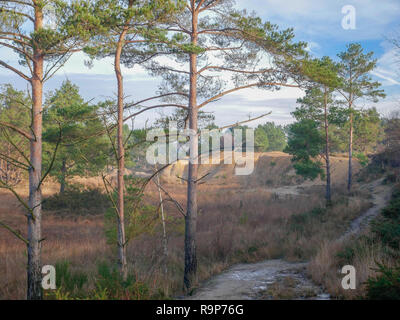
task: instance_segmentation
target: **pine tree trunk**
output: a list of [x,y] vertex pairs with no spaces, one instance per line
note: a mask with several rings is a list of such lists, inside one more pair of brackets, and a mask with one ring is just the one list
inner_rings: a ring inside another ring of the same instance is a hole
[[331,201],[331,181],[330,160],[330,149],[329,132],[328,111],[327,91],[325,87],[324,115],[325,135],[326,142],[325,140],[326,151],[325,149],[326,167],[326,204],[327,206],[331,206],[332,202]]
[[[198,148],[198,138],[197,134],[198,128],[197,90],[197,54],[192,53],[190,56],[190,82],[189,105],[189,128],[195,133],[190,140],[190,158],[188,172],[187,205],[187,211],[185,219],[185,257],[184,280],[184,289],[188,294],[196,280],[197,266],[196,245],[197,213],[198,209],[197,198],[197,188],[198,166],[197,162]],[[192,9],[192,28],[191,41],[192,45],[196,46],[198,36],[197,32],[198,22],[198,13],[195,9],[194,3]]]
[[[348,177],[348,185],[347,187],[349,193],[351,191],[352,183],[352,162],[353,144],[353,115],[354,114],[350,113],[350,123],[349,142],[349,158]],[[351,113],[351,109],[350,107],[350,111]]]
[[[168,245],[166,228],[166,224],[164,210],[162,194],[161,190],[160,183],[159,173],[157,173],[157,180],[159,196],[160,206],[161,210],[161,214],[163,230],[163,243],[164,263],[164,274],[167,275],[168,273],[168,264],[167,266],[168,258]],[[157,166],[155,170],[158,170]]]
[[[42,279],[41,270],[41,207],[42,197],[40,185],[42,170],[42,105],[43,85],[42,81],[43,75],[43,56],[40,50],[36,49],[34,52],[33,75],[31,83],[32,87],[32,122],[31,129],[34,137],[30,140],[30,161],[32,166],[29,170],[29,200],[28,204],[31,211],[28,215],[28,243],[27,247],[28,255],[27,282],[27,300],[38,300],[42,299],[42,294],[41,281]],[[35,6],[35,30],[41,29],[43,23],[42,9],[38,6]]]
[[60,189],[59,193],[62,194],[64,193],[66,184],[66,170],[67,172],[66,165],[66,161],[64,158],[62,162],[61,173]]
[[124,39],[126,35],[126,28],[120,36],[115,56],[115,72],[117,80],[118,90],[117,106],[118,110],[117,137],[117,165],[118,169],[117,176],[117,205],[118,217],[117,221],[118,225],[118,255],[121,275],[125,281],[128,274],[127,268],[126,247],[125,225],[124,210],[124,179],[125,159],[125,155],[123,135],[123,129],[124,121],[123,117],[124,105],[124,96],[123,79],[120,64],[120,56],[121,56]]

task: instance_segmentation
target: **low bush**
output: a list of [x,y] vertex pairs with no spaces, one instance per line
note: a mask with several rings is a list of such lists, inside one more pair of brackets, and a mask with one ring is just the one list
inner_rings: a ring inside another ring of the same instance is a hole
[[90,280],[85,273],[78,271],[71,271],[70,263],[67,261],[63,261],[56,264],[56,279],[57,289],[46,294],[47,299],[64,300],[133,300],[166,299],[165,294],[160,290],[152,293],[148,285],[144,282],[140,281],[130,273],[126,280],[123,279],[117,267],[104,262],[98,263],[97,272]]
[[368,248],[373,247],[375,243],[373,238],[366,235],[361,235],[359,237],[346,242],[344,245],[335,255],[336,266],[339,268],[345,265],[353,265],[356,257],[362,255],[366,256]]
[[366,298],[372,300],[400,300],[400,266],[389,267],[382,264],[378,264],[378,270],[377,268],[378,275],[367,280],[367,293]]
[[400,249],[400,224],[396,223],[392,220],[388,219],[384,219],[382,220],[374,221],[372,225],[372,230],[375,236],[384,244],[389,246],[394,249]]
[[371,223],[372,231],[377,238],[385,244],[389,246],[394,249],[400,249],[400,189],[397,187],[393,193],[391,200],[389,204],[382,212],[382,217],[379,219],[377,219]]
[[84,189],[79,186],[72,186],[62,193],[56,194],[46,199],[43,204],[43,209],[47,211],[51,211],[58,215],[74,215],[78,216],[102,214],[111,206],[111,204],[108,196],[99,189]]
[[316,221],[323,221],[325,216],[326,210],[325,208],[315,208],[314,210],[308,211],[304,213],[293,215],[289,218],[288,224],[290,232],[296,232],[302,234],[307,234],[313,231],[309,226],[313,226]]
[[400,189],[397,188],[394,192],[390,203],[388,207],[387,207],[382,211],[382,215],[386,218],[390,219],[394,219],[398,220],[400,217]]
[[98,273],[95,284],[96,285],[96,289],[90,293],[92,299],[109,300],[144,300],[152,298],[149,288],[146,284],[138,280],[133,275],[129,274],[126,280],[123,279],[118,269],[106,263],[100,263],[98,266]]
[[67,261],[63,261],[56,263],[56,287],[65,292],[76,294],[82,291],[83,287],[88,281],[87,275],[81,272],[72,272],[70,268],[70,263]]

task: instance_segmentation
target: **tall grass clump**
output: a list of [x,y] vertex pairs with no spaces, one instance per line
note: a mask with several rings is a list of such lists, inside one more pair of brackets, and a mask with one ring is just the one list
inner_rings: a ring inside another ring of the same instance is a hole
[[72,271],[69,261],[61,261],[56,264],[56,290],[51,291],[46,294],[47,299],[64,300],[137,300],[160,299],[166,298],[162,290],[151,290],[148,284],[139,280],[133,273],[129,274],[126,280],[123,279],[117,267],[112,265],[107,262],[98,262],[96,274],[90,276],[84,272],[80,271]]

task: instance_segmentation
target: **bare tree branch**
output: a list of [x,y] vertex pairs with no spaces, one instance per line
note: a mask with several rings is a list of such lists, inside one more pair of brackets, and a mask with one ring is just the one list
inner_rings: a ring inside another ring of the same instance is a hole
[[59,126],[59,136],[56,144],[51,162],[47,170],[41,179],[38,185],[37,189],[39,189],[46,178],[53,168],[57,153],[60,143],[62,139],[62,130],[60,124]]
[[153,183],[159,188],[163,191],[168,198],[169,199],[165,199],[162,201],[169,201],[174,203],[178,209],[181,214],[185,217],[186,215],[184,210],[181,204],[168,193],[155,179],[152,179]]
[[179,92],[176,92],[172,93],[164,94],[156,96],[139,101],[134,103],[128,104],[123,108],[125,109],[137,106],[149,101],[158,99],[168,97],[168,96],[179,95],[183,96],[188,97],[188,94],[183,93]]
[[34,22],[34,18],[27,14],[26,13],[20,12],[13,10],[4,8],[0,8],[0,12],[5,12],[7,13],[19,15],[25,17],[31,21],[32,22]]
[[31,82],[31,78],[30,78],[22,72],[13,67],[1,60],[0,61],[0,65],[12,71],[24,79],[29,82]]
[[0,188],[3,188],[8,190],[12,192],[17,199],[24,207],[30,214],[30,215],[34,221],[35,217],[33,213],[33,210],[34,208],[31,209],[26,202],[22,200],[22,199],[14,189],[15,188],[13,188],[5,183],[1,180],[0,181]]
[[15,230],[6,224],[4,222],[0,221],[0,226],[6,229],[16,236],[16,237],[22,241],[26,244],[28,245],[29,243],[29,241],[22,236],[20,231],[16,230]]
[[236,73],[249,74],[262,74],[274,71],[274,69],[269,69],[259,70],[253,71],[239,70],[217,66],[208,66],[199,70],[197,73],[200,74],[205,71],[208,70],[212,69],[216,70],[227,71]]
[[28,58],[32,61],[33,61],[33,57],[24,50],[21,49],[12,45],[8,44],[4,42],[0,42],[0,45],[7,47],[18,52],[24,56],[24,57]]
[[34,137],[27,132],[23,130],[12,124],[6,122],[0,121],[0,126],[6,127],[18,133],[26,138],[30,140],[33,140]]
[[259,119],[269,115],[273,113],[272,112],[268,112],[268,113],[262,115],[251,119],[239,122],[236,123],[236,124],[224,126],[225,127],[218,128],[221,130],[229,128],[238,126],[242,124],[248,123]]
[[6,130],[3,129],[3,133],[5,136],[7,140],[18,152],[25,160],[28,164],[28,168],[31,167],[33,167],[32,164],[29,159],[21,149],[13,142],[11,137],[9,135]]
[[30,6],[33,7],[35,6],[31,3],[23,1],[17,0],[0,0],[0,2],[13,3],[24,5]]
[[12,165],[21,169],[25,170],[29,170],[29,166],[17,160],[2,153],[0,153],[0,159],[4,159],[2,160],[12,163]]

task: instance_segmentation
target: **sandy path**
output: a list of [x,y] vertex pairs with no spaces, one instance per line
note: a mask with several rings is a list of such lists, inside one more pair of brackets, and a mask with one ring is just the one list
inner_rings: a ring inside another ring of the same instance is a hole
[[[263,262],[252,264],[240,264],[233,267],[208,281],[192,296],[186,298],[190,300],[243,300],[270,299],[272,295],[276,295],[285,294],[286,298],[297,299],[328,299],[329,295],[324,294],[321,289],[313,284],[305,275],[306,263],[289,263],[282,260],[268,260]],[[268,290],[274,285],[274,290]],[[281,288],[285,289],[280,292]]]
[[373,206],[362,215],[353,221],[350,226],[349,230],[338,239],[338,241],[343,241],[352,235],[360,233],[365,227],[367,227],[370,221],[379,214],[382,209],[387,206],[390,200],[391,196],[391,191],[392,189],[390,185],[382,185],[383,179],[379,179],[369,184],[363,186],[359,189],[368,189],[372,194],[372,200]]

